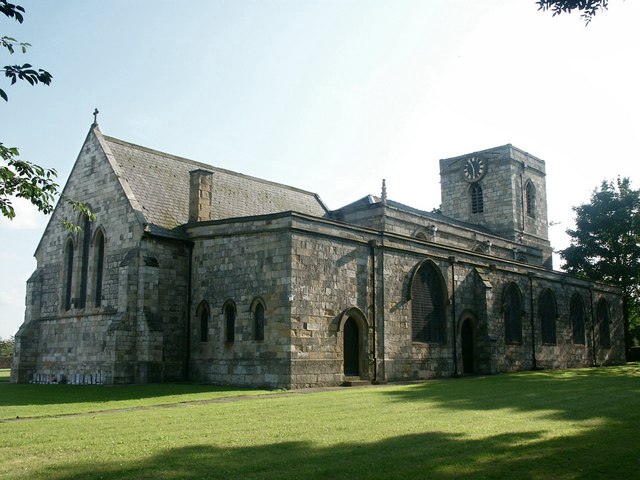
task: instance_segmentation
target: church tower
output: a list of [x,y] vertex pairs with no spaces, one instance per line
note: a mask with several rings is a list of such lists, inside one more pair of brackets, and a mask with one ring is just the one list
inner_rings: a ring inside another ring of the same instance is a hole
[[489,230],[495,235],[525,246],[531,246],[542,250],[543,264],[551,269],[551,249],[548,236],[548,226],[545,172],[545,165],[544,161],[508,144],[502,146],[447,159],[440,159],[442,213],[454,219],[479,226]]

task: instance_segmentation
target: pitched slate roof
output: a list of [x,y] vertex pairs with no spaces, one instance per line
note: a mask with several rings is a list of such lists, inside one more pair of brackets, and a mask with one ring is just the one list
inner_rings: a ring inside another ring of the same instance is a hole
[[188,223],[189,201],[190,171],[198,169],[204,169],[213,173],[212,204],[213,220],[291,211],[322,217],[329,212],[317,194],[280,184],[215,167],[126,142],[115,138],[103,135],[96,129],[95,134],[101,137],[107,154],[115,164],[122,182],[127,186],[125,190],[135,208],[140,208],[145,219],[149,224],[165,229],[171,230]]
[[[486,234],[494,235],[495,233],[484,226],[461,221],[444,215],[440,213],[421,210],[393,200],[387,200],[386,205],[400,211],[423,217],[442,224],[448,224],[452,226],[460,227]],[[338,218],[346,212],[368,207],[372,205],[377,205],[381,203],[382,198],[372,195],[368,195],[338,209],[331,211],[329,215],[333,218]]]

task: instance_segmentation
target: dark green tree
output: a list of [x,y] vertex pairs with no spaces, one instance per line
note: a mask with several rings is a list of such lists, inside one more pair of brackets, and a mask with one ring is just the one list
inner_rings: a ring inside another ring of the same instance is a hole
[[7,339],[2,339],[0,336],[0,356],[10,357],[13,356],[14,352],[15,340],[13,336],[12,336]]
[[590,22],[599,10],[606,10],[608,7],[608,0],[537,0],[538,10],[547,11],[551,11],[554,16],[564,13],[570,13],[575,10],[581,11],[581,16],[587,25]]
[[568,272],[619,286],[623,294],[623,313],[625,329],[625,345],[628,350],[631,345],[630,331],[635,330],[634,325],[640,311],[640,191],[632,188],[629,178],[619,178],[615,181],[603,181],[598,189],[593,190],[590,203],[572,208],[576,215],[576,228],[566,230],[571,237],[571,245],[559,253],[566,263],[562,268]]

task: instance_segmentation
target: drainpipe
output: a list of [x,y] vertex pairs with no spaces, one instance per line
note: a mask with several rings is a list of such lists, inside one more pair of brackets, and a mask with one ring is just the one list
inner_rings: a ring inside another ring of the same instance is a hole
[[454,376],[458,376],[457,347],[457,336],[456,313],[456,308],[455,293],[456,289],[455,278],[455,268],[456,258],[453,256],[449,256],[449,261],[451,268],[452,295],[452,307],[453,341],[453,352],[454,372]]
[[377,321],[376,314],[376,303],[377,299],[376,294],[376,274],[375,251],[378,242],[375,240],[370,240],[369,243],[370,248],[371,268],[372,301],[371,315],[372,323],[372,344],[371,352],[373,363],[373,378],[372,383],[376,384],[378,383],[377,376],[377,356],[376,333],[376,325]]
[[537,364],[535,350],[536,346],[535,341],[535,326],[534,311],[533,288],[533,284],[534,272],[528,272],[529,283],[530,289],[530,312],[531,334],[532,358],[532,370],[537,370]]

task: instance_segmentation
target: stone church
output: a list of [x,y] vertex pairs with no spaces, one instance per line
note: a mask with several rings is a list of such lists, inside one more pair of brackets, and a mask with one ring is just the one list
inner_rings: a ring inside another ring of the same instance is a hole
[[[27,282],[25,321],[16,335],[16,347],[11,376],[13,382],[115,384],[186,381],[285,388],[338,385],[356,381],[385,382],[526,370],[581,367],[624,362],[621,295],[616,288],[552,270],[552,249],[549,243],[544,161],[509,144],[440,161],[441,209],[429,213],[388,199],[384,185],[380,197],[370,195],[330,211],[317,194],[178,157],[103,135],[95,122],[91,127],[62,194],[86,203],[97,218],[82,217],[65,202],[58,203],[35,253],[37,268]],[[64,217],[78,223],[83,229],[75,234],[62,227]]]

